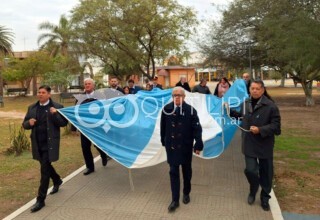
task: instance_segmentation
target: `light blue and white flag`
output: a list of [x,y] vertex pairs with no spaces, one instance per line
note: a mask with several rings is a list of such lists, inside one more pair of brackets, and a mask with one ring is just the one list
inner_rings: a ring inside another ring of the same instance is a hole
[[[140,91],[134,95],[130,95],[104,100],[100,100],[80,105],[59,109],[58,111],[74,125],[77,129],[97,146],[115,160],[121,164],[128,168],[140,168],[158,164],[166,160],[166,152],[160,141],[160,119],[162,107],[172,101],[171,93],[173,89],[163,90],[155,89],[151,91]],[[237,128],[234,121],[227,116],[223,107],[223,102],[228,102],[231,107],[240,106],[243,101],[248,97],[246,87],[243,80],[237,80],[226,93],[223,98],[218,98],[212,95],[208,95],[186,92],[186,96],[185,101],[196,109],[203,129],[202,137],[204,142],[204,149],[199,156],[205,159],[209,159],[217,157],[225,150],[231,141]]]

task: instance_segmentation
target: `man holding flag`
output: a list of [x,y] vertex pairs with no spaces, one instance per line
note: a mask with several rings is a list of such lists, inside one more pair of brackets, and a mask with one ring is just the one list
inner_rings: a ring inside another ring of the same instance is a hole
[[[175,87],[172,92],[173,101],[165,106],[162,111],[160,129],[162,146],[165,146],[167,155],[167,161],[170,167],[170,177],[172,196],[172,201],[168,208],[169,212],[173,212],[179,206],[180,188],[180,181],[179,166],[182,165],[183,181],[183,204],[189,204],[190,200],[192,169],[191,165],[192,159],[193,151],[198,155],[203,148],[202,130],[196,110],[184,101],[185,97],[185,90],[181,87]],[[196,141],[194,145],[194,140]]]

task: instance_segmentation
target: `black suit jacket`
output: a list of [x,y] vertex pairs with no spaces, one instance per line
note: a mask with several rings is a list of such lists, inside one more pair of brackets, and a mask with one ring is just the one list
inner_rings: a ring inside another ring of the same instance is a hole
[[[203,150],[202,132],[202,128],[197,115],[197,111],[185,102],[182,105],[182,109],[180,112],[181,114],[174,112],[174,104],[175,103],[171,102],[164,107],[162,111],[161,120],[160,130],[161,136],[161,142],[163,146],[165,146],[167,154],[167,162],[171,165],[175,165],[186,164],[191,163],[193,150]],[[194,140],[196,141],[194,145]]]
[[151,91],[154,87],[155,88],[163,89],[161,84],[156,84],[156,86],[152,85],[151,86]]
[[[49,161],[52,162],[57,161],[59,158],[60,136],[60,127],[66,126],[68,122],[65,118],[58,113],[52,114],[48,111],[46,115],[47,119],[47,134],[48,142],[47,140],[48,147]],[[32,151],[33,159],[40,160],[39,147],[37,141],[36,135],[42,135],[36,133],[36,128],[37,124],[30,126],[29,119],[34,118],[36,119],[37,111],[40,102],[36,102],[38,103],[33,104],[28,107],[28,111],[23,121],[22,126],[26,129],[31,129],[31,135]],[[63,106],[55,102],[54,103],[50,98],[49,107],[53,107],[57,109],[63,108]]]
[[183,87],[185,90],[191,92],[191,89],[188,83],[186,81],[183,85],[180,80],[176,85],[177,86]]
[[233,110],[230,111],[232,117],[242,117],[242,127],[247,130],[249,130],[251,126],[255,126],[259,127],[260,133],[258,134],[254,134],[250,132],[242,131],[242,151],[244,155],[252,157],[264,159],[268,159],[273,157],[273,152],[275,140],[275,135],[281,135],[281,119],[279,110],[275,103],[263,95],[256,105],[254,109],[252,109],[250,98],[246,100],[244,104],[242,105],[241,112],[237,112]]

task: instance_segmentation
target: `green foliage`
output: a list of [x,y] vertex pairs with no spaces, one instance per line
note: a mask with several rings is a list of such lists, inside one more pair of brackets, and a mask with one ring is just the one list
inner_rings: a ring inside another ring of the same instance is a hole
[[0,25],[0,54],[7,54],[12,52],[12,45],[14,42],[13,38],[14,36],[12,32],[7,28],[4,26]]
[[42,84],[48,85],[53,87],[54,86],[56,85],[62,88],[67,88],[70,84],[72,80],[69,79],[72,79],[72,75],[71,77],[68,72],[64,72],[62,71],[60,72],[49,72],[43,75],[42,82]]
[[11,126],[13,125],[9,124],[10,136],[10,147],[6,150],[6,154],[8,155],[15,154],[15,156],[17,156],[21,155],[23,151],[29,151],[31,147],[29,138],[27,136],[23,127],[21,126],[18,131],[16,130],[15,125]]
[[81,52],[79,45],[80,45],[76,39],[77,34],[73,32],[72,24],[66,16],[62,15],[60,18],[58,26],[47,21],[43,22],[39,25],[39,29],[47,31],[47,32],[40,35],[37,42],[41,45],[40,48],[48,53],[50,57],[54,57],[55,69],[56,72],[65,72],[69,74],[78,74],[81,70],[79,62],[79,56],[84,55]]
[[200,43],[203,53],[207,55],[208,63],[217,60],[235,68],[240,68],[249,65],[249,48],[251,52],[252,65],[255,69],[263,64],[279,70],[281,74],[288,73],[298,81],[300,82],[305,92],[307,105],[313,105],[314,103],[312,96],[312,80],[320,80],[320,40],[320,2],[317,0],[304,1],[298,0],[237,0],[230,4],[230,6],[223,14],[223,18],[220,24],[212,24],[207,32],[208,37]]
[[188,7],[183,7],[173,0],[136,0],[132,1],[122,0],[109,1],[101,0],[84,0],[73,10],[72,21],[74,24],[77,35],[83,43],[84,50],[93,57],[99,57],[104,63],[108,72],[117,76],[130,74],[140,72],[151,79],[155,74],[155,69],[156,61],[161,60],[168,56],[170,52],[180,50],[183,44],[184,40],[187,40],[191,32],[191,28],[196,24],[196,17],[194,12]]
[[64,56],[67,56],[69,51],[68,49],[69,45],[71,42],[72,30],[71,32],[72,26],[72,25],[64,14],[60,18],[59,23],[60,24],[56,25],[47,21],[43,22],[39,25],[39,29],[42,30],[48,30],[48,32],[46,33],[41,34],[38,39],[38,43],[41,45],[40,48],[50,51],[51,55],[55,56],[60,53]]
[[279,72],[274,70],[270,70],[272,71],[268,71],[270,72],[268,73],[270,78],[276,81],[276,82],[282,78],[282,74]]
[[10,63],[9,61],[8,66],[3,73],[3,78],[8,81],[20,81],[23,88],[28,88],[33,77],[41,76],[48,72],[53,70],[53,64],[52,60],[47,53],[46,53],[42,51],[38,51],[40,52],[35,52],[30,55],[27,59],[22,60],[11,58],[10,59]]

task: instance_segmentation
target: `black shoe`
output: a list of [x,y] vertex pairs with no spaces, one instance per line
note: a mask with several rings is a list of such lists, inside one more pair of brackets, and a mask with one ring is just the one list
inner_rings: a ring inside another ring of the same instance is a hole
[[261,206],[264,211],[270,211],[270,206],[268,202],[261,202]]
[[101,157],[102,161],[102,165],[105,166],[107,165],[107,161],[108,161],[106,157]]
[[249,205],[252,205],[255,201],[255,194],[251,194],[251,192],[248,196],[248,197],[247,201]]
[[188,204],[190,201],[190,196],[188,195],[183,195],[183,202],[184,204]]
[[179,207],[179,202],[172,201],[168,208],[168,211],[171,212],[175,211],[175,209]]
[[86,171],[82,174],[85,175],[89,175],[89,174],[94,172],[94,170],[90,169],[86,169]]
[[54,185],[50,193],[50,194],[54,194],[58,192],[59,190],[59,186],[64,182],[60,179],[59,183],[55,184]]
[[37,201],[33,206],[31,209],[32,214],[34,212],[36,212],[43,208],[45,205],[44,201]]

